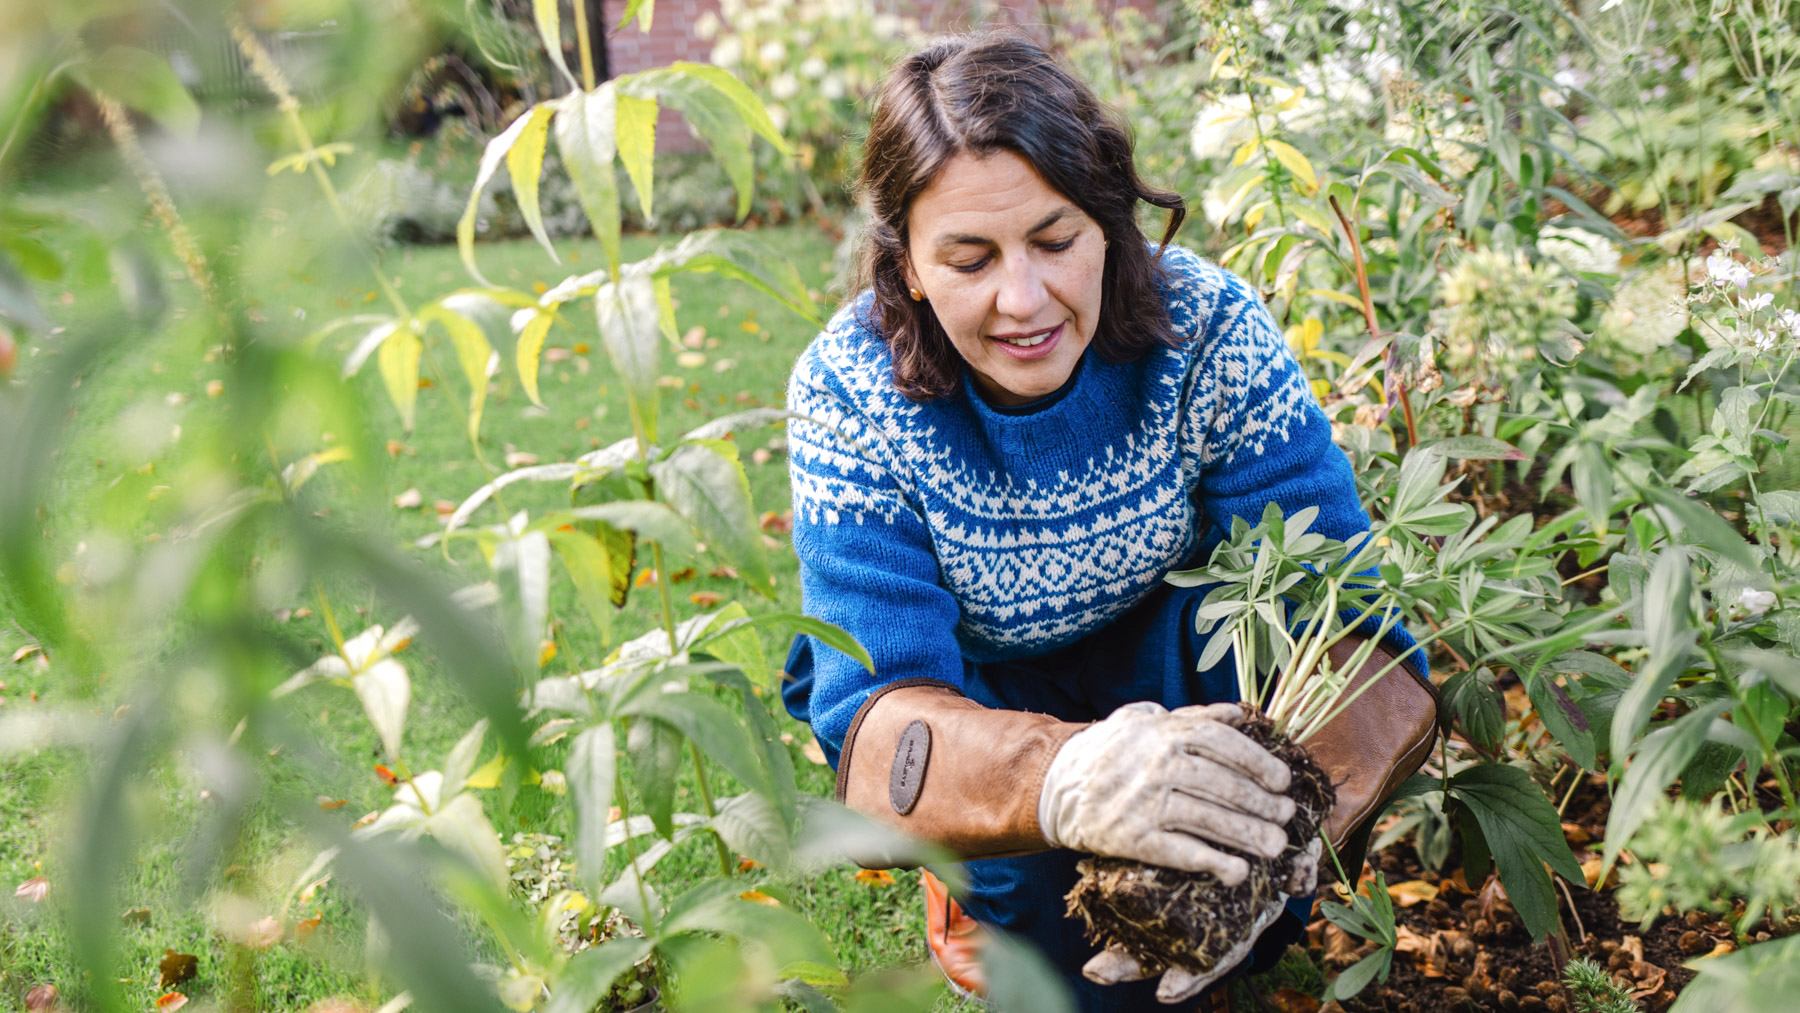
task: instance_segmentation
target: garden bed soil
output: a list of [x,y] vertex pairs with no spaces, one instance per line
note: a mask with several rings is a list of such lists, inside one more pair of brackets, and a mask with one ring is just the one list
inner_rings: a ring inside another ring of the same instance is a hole
[[[1560,983],[1558,943],[1533,944],[1504,893],[1490,877],[1471,886],[1456,868],[1447,876],[1422,868],[1408,838],[1371,856],[1360,889],[1372,889],[1374,872],[1382,873],[1395,901],[1400,940],[1390,977],[1340,1005],[1344,1013],[1464,1013],[1470,1011],[1573,1013],[1577,1008]],[[1665,912],[1647,929],[1622,919],[1612,890],[1570,887],[1561,909],[1568,958],[1585,957],[1609,972],[1647,1013],[1665,1012],[1695,973],[1683,965],[1700,956],[1726,952],[1735,944],[1727,921],[1698,912],[1680,916]],[[1565,814],[1564,833],[1579,861],[1595,876],[1608,811],[1607,796],[1597,777],[1588,776]],[[1313,961],[1335,974],[1374,949],[1317,917],[1309,926],[1305,944]],[[1751,939],[1771,938],[1766,922]]]

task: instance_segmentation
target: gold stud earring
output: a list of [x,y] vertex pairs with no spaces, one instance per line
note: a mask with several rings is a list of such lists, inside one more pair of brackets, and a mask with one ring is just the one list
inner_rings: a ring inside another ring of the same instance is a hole
[[916,302],[922,301],[924,297],[922,292],[915,287],[909,287],[908,291],[912,300]]

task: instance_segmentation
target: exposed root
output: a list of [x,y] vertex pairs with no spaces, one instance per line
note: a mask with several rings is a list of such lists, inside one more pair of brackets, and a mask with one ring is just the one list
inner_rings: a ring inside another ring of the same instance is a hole
[[1293,769],[1292,783],[1286,794],[1296,802],[1296,814],[1287,826],[1289,845],[1284,854],[1273,860],[1247,856],[1250,874],[1236,887],[1224,887],[1212,873],[1192,873],[1122,859],[1091,857],[1078,864],[1081,878],[1067,896],[1067,914],[1082,917],[1089,939],[1100,946],[1124,948],[1150,974],[1175,965],[1196,973],[1210,972],[1225,953],[1242,940],[1258,914],[1278,895],[1293,856],[1310,845],[1336,797],[1327,775],[1303,748],[1275,732],[1269,720],[1253,710],[1240,729]]

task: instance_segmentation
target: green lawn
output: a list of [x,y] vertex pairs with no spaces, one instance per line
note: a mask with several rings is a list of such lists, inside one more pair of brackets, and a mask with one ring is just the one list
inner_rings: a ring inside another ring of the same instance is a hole
[[[303,837],[272,807],[258,804],[216,865],[189,877],[186,856],[209,808],[182,753],[145,772],[127,798],[145,828],[118,894],[119,909],[149,909],[148,919],[125,926],[117,972],[132,1002],[147,1008],[158,993],[156,966],[166,948],[199,955],[199,976],[180,987],[197,1002],[227,1004],[239,986],[264,1010],[292,1010],[337,993],[378,1001],[364,974],[361,919],[346,893],[329,883],[307,907],[322,919],[307,948],[286,942],[257,952],[230,945],[213,930],[213,912],[228,893],[274,904],[312,855]],[[131,517],[145,499],[180,491],[181,443],[222,422],[217,385],[229,370],[178,321],[148,339],[123,343],[81,384],[70,444],[60,452],[50,542],[57,560],[82,558],[94,519]],[[314,481],[321,501],[462,583],[487,579],[486,565],[466,542],[449,558],[409,546],[414,539],[439,529],[435,501],[459,501],[486,479],[463,433],[464,384],[446,347],[426,357],[415,431],[405,434],[372,364],[353,380],[373,432],[331,436],[364,447],[394,441],[361,468],[326,468]],[[25,991],[45,981],[76,997],[83,991],[59,901],[84,759],[66,750],[0,763],[0,949],[0,1011],[22,1010]],[[661,389],[664,439],[715,415],[780,402],[791,363],[814,333],[810,323],[746,287],[701,274],[675,282],[678,317],[700,356],[664,365],[682,384]],[[576,311],[573,330],[553,330],[542,376],[543,409],[522,395],[508,361],[490,391],[482,434],[482,453],[498,467],[509,453],[561,461],[629,434],[622,398],[586,314]],[[886,886],[864,885],[846,868],[805,880],[776,880],[759,868],[740,874],[744,885],[782,897],[821,926],[850,972],[925,962],[922,907],[912,875]],[[258,772],[273,788],[345,803],[330,814],[346,823],[384,804],[390,791],[372,774],[380,743],[351,693],[321,684],[287,698],[296,736],[336,762],[310,765],[274,756]],[[336,317],[378,308],[367,266],[323,248],[311,258],[245,257],[258,340],[296,340]],[[434,766],[477,714],[444,674],[427,643],[405,653],[415,690],[404,750],[416,770]],[[124,701],[124,686],[70,687],[36,657],[5,661],[32,640],[0,606],[0,714],[80,700],[106,710]],[[560,242],[561,269],[531,242],[489,244],[479,249],[481,267],[492,281],[530,291],[600,263],[598,245]],[[453,247],[390,249],[381,262],[408,301],[423,301],[469,283]],[[558,570],[551,599],[561,647],[546,673],[594,667],[608,651]],[[684,596],[705,590],[741,598],[752,611],[799,608],[796,564],[785,535],[776,530],[772,554],[778,599],[766,604],[706,572],[673,586],[683,615],[696,610]],[[780,515],[789,505],[780,427],[739,435],[758,508]],[[819,291],[828,287],[832,242],[817,228],[789,227],[759,232]],[[518,831],[570,833],[568,800],[527,786],[505,818],[488,805],[505,838]],[[313,595],[297,593],[274,604],[287,611],[282,628],[297,659],[318,657],[331,647]],[[365,588],[347,581],[326,590],[345,632],[398,620]],[[698,839],[664,861],[652,876],[666,893],[718,867],[710,843]],[[805,791],[830,793],[830,771],[803,756],[811,734],[776,708]],[[654,588],[639,588],[616,621],[614,643],[660,623]],[[554,485],[508,491],[507,509],[549,507],[567,494]],[[51,884],[42,905],[12,900],[10,887],[42,874]],[[85,323],[80,299],[56,300],[51,309],[75,331]],[[346,329],[326,339],[321,355],[337,363],[359,332]],[[139,430],[175,425],[185,434],[173,444],[143,437]],[[627,260],[649,253],[656,237],[628,237]],[[691,784],[682,785],[676,808],[699,809]],[[406,510],[391,504],[414,488],[423,505]],[[777,665],[787,646],[770,636],[764,647]],[[37,365],[29,354],[21,374],[27,383]],[[715,771],[717,793],[737,790]],[[198,712],[212,703],[194,699],[180,705]],[[186,282],[169,283],[180,306]],[[475,521],[502,519],[491,505]],[[956,1008],[945,992],[937,1006]]]

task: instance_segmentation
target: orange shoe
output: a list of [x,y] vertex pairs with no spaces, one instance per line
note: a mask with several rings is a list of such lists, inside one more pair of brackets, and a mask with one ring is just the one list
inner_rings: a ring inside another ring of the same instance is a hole
[[921,880],[925,897],[928,948],[933,960],[944,974],[950,986],[961,998],[981,1003],[985,992],[985,977],[980,963],[981,953],[988,940],[987,932],[979,923],[965,914],[958,903],[950,896],[945,885],[928,870],[921,870]]

